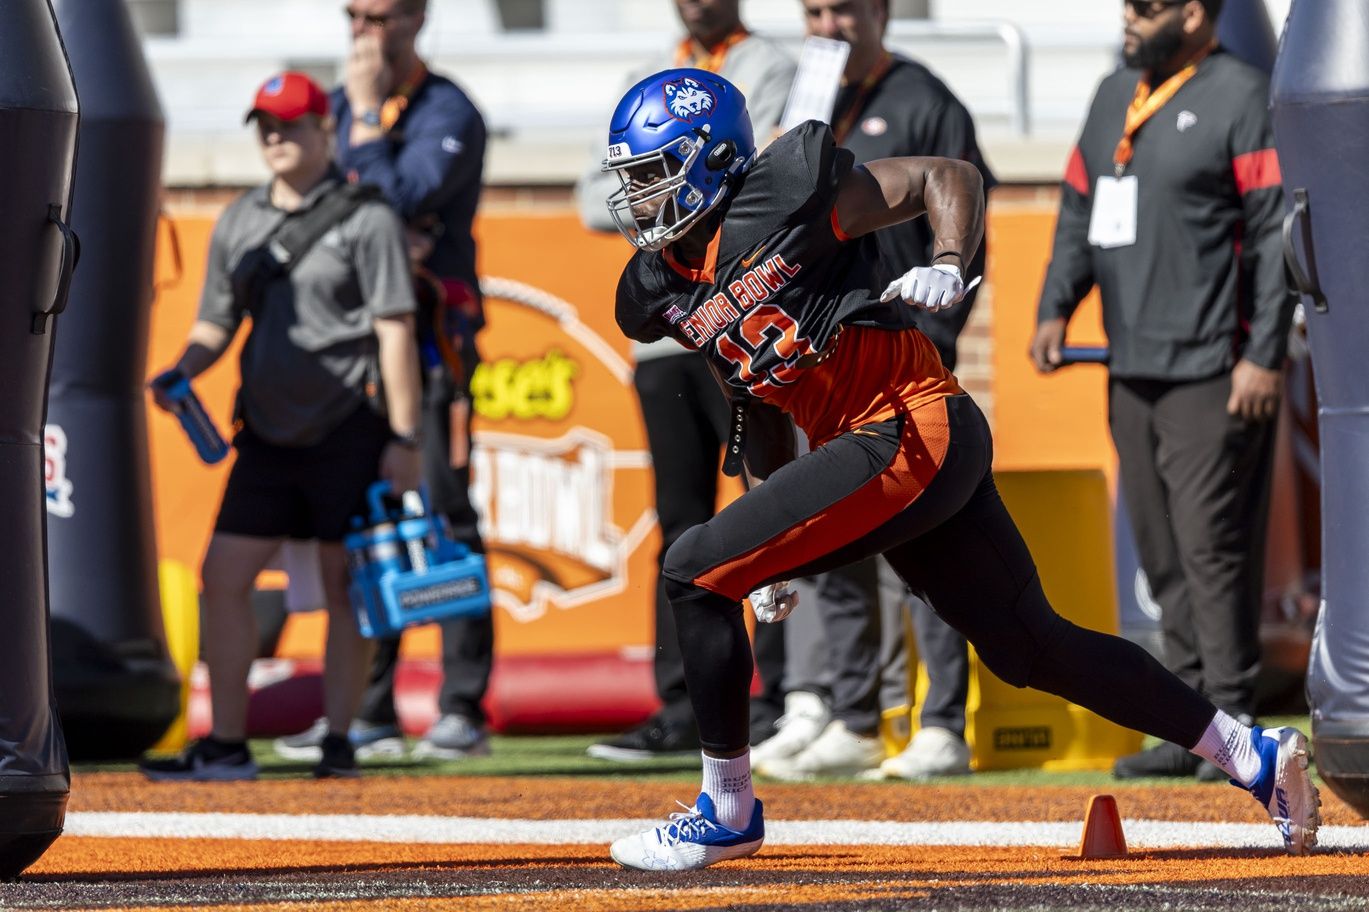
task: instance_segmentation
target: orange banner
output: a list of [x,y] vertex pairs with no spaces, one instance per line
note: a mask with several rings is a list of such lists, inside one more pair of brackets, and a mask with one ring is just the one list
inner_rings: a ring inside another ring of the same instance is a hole
[[[628,345],[614,323],[613,304],[618,275],[631,251],[618,236],[587,233],[572,213],[487,215],[476,223],[489,324],[479,339],[484,363],[473,379],[476,447],[472,455],[472,497],[482,517],[495,595],[498,652],[507,655],[643,652],[651,646],[657,531],[654,520],[649,454],[631,379]],[[994,282],[997,460],[1004,469],[1100,467],[1112,472],[1103,409],[1103,370],[1082,368],[1049,378],[1036,378],[1025,356],[1042,271],[1048,255],[1054,213],[1043,208],[990,214],[995,241],[990,276],[1012,276],[1012,282]],[[174,419],[153,409],[149,421],[159,555],[196,571],[207,543],[229,463],[210,468],[199,462]],[[154,307],[149,372],[173,361],[194,318],[214,214],[184,214],[173,219],[182,261],[176,264],[172,243],[159,245],[158,275],[180,272],[177,280],[160,288]],[[201,398],[222,429],[227,429],[237,376],[236,347],[195,384]],[[321,645],[321,615],[293,618],[281,650],[286,655],[316,656]],[[435,656],[439,646],[431,628],[406,636],[406,655]],[[1096,339],[1096,311],[1078,322]],[[740,491],[729,479],[720,498],[726,502]]]
[[[651,643],[656,552],[660,544],[653,509],[649,455],[631,379],[628,345],[613,321],[613,302],[618,276],[631,250],[616,236],[590,235],[571,214],[483,218],[478,225],[489,327],[479,338],[484,363],[473,379],[474,437],[472,497],[481,515],[495,595],[498,648],[501,654],[598,653],[646,647]],[[203,556],[230,462],[210,468],[199,462],[174,419],[153,409],[149,420],[159,556],[195,570]],[[213,218],[207,215],[184,215],[173,220],[184,264],[173,267],[173,244],[159,247],[159,275],[178,270],[179,280],[160,289],[154,306],[149,371],[170,363],[179,352],[195,314]],[[236,347],[195,383],[199,395],[221,428],[227,429],[238,376]],[[283,653],[317,655],[322,617],[289,625]],[[406,654],[435,656],[438,644],[432,631],[420,631],[406,643]]]

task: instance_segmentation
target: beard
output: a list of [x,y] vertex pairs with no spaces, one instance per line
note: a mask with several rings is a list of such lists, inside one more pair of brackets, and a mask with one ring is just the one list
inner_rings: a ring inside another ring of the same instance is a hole
[[1151,70],[1169,61],[1183,46],[1183,17],[1174,17],[1171,23],[1164,26],[1148,39],[1139,43],[1133,52],[1123,54],[1123,59],[1127,66],[1145,70]]

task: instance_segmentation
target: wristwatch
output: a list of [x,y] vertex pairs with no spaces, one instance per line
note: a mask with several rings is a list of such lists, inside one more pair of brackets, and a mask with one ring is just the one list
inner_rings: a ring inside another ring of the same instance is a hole
[[382,126],[381,116],[379,110],[375,109],[371,109],[360,113],[357,117],[358,121],[368,126],[379,128]]
[[394,434],[392,439],[394,443],[404,448],[412,450],[417,450],[421,448],[422,439],[419,433],[415,431],[405,434]]

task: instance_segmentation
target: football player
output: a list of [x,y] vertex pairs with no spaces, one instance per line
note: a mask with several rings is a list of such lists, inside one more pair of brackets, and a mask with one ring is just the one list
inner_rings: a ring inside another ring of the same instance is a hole
[[[893,158],[855,166],[825,125],[811,120],[786,133],[757,155],[744,99],[726,79],[682,68],[652,75],[629,90],[612,115],[605,167],[621,177],[621,188],[606,201],[623,234],[637,249],[620,278],[615,311],[620,328],[632,339],[650,341],[669,335],[704,354],[733,404],[726,461],[763,481],[707,522],[686,532],[668,551],[664,568],[703,750],[703,787],[695,803],[660,826],[614,841],[611,856],[623,866],[651,870],[689,870],[758,852],[764,837],[763,809],[753,792],[748,754],[748,698],[753,660],[742,615],[742,599],[756,590],[763,621],[779,619],[792,604],[783,583],[881,552],[912,590],[922,594],[975,646],[982,661],[1005,682],[1057,694],[1121,725],[1181,744],[1220,767],[1265,805],[1295,855],[1315,843],[1319,801],[1307,771],[1307,739],[1294,729],[1253,729],[1219,711],[1132,642],[1075,626],[1052,611],[1030,555],[994,486],[988,424],[924,335],[911,327],[912,310],[954,307],[968,290],[962,271],[980,243],[983,227],[982,179],[973,164],[938,158]],[[877,251],[871,232],[926,213],[935,238],[932,264],[911,270],[882,289],[871,285]],[[794,460],[790,418],[806,432],[812,451]]]

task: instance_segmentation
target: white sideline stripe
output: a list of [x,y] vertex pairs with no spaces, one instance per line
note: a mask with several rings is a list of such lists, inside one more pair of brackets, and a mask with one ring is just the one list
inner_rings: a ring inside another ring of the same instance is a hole
[[[204,838],[272,840],[359,841],[424,844],[505,843],[540,844],[604,844],[619,836],[656,825],[656,820],[543,820],[403,815],[362,815],[116,812],[73,812],[66,815],[65,834],[75,836],[141,838]],[[841,820],[768,820],[766,843],[778,845],[1077,846],[1083,823],[1037,822],[904,822]],[[1128,819],[1123,822],[1128,846],[1154,848],[1193,847],[1245,848],[1278,847],[1281,843],[1272,824],[1204,823]],[[1324,847],[1369,849],[1369,825],[1321,827],[1318,840]]]

